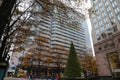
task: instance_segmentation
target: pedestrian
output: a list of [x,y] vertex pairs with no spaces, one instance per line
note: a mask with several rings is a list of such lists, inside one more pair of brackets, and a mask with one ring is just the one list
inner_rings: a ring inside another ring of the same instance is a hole
[[26,79],[29,80],[30,80],[30,75],[27,71],[26,75]]
[[55,80],[55,78],[53,74],[51,77],[51,80]]
[[56,74],[55,77],[55,79],[59,79],[60,78],[58,74]]
[[83,74],[84,72],[85,79],[87,79],[87,71],[83,69]]

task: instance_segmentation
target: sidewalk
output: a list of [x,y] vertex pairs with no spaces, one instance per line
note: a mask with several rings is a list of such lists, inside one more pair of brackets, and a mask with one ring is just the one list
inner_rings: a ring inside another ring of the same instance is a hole
[[[21,78],[15,78],[7,77],[3,79],[6,80],[27,80],[29,79]],[[50,79],[30,79],[33,80],[52,80]]]
[[28,80],[24,78],[17,78],[5,77],[4,80]]
[[4,80],[28,80],[24,78],[17,78],[5,77]]

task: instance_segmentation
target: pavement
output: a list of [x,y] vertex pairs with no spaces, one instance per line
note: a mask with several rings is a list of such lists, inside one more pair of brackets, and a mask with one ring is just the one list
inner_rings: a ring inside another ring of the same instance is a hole
[[28,80],[24,78],[17,78],[5,77],[4,80]]
[[31,79],[21,78],[17,78],[5,77],[4,80],[52,80],[50,79]]

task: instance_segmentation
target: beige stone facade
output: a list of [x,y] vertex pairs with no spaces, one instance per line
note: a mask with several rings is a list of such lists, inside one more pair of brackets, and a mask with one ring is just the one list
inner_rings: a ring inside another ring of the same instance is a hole
[[96,59],[97,60],[98,72],[100,76],[105,76],[118,75],[118,71],[120,71],[119,62],[120,57],[118,56],[120,52],[120,7],[119,3],[120,5],[120,0],[91,0],[93,5],[92,6],[89,10],[89,12],[92,28],[92,36],[94,47]]
[[108,55],[114,53],[118,53],[119,56],[120,54],[120,32],[118,32],[116,33],[110,37],[103,40],[95,44],[94,43],[95,54],[97,62],[98,72],[100,73],[97,73],[101,76],[112,76],[112,72],[114,75],[113,71],[116,69],[112,69],[110,65],[109,58],[108,60]]

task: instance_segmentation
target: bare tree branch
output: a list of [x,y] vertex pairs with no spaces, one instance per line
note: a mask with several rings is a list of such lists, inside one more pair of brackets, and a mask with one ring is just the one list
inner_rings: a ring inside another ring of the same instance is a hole
[[34,5],[34,2],[32,5],[28,7],[25,11],[23,11],[19,17],[8,27],[13,27],[15,23],[19,20],[20,20],[20,19],[24,14],[26,11],[30,9],[30,7]]
[[19,2],[15,4],[15,6],[12,11],[10,17],[10,21],[12,17],[17,8],[22,1],[19,1]]
[[[24,24],[22,24],[18,26],[15,30],[8,34],[10,35],[7,36],[8,38],[12,35],[18,30],[20,29],[20,27]],[[26,20],[25,18],[22,23],[25,23],[26,21]],[[29,18],[26,19],[29,19],[30,17],[29,15]]]

